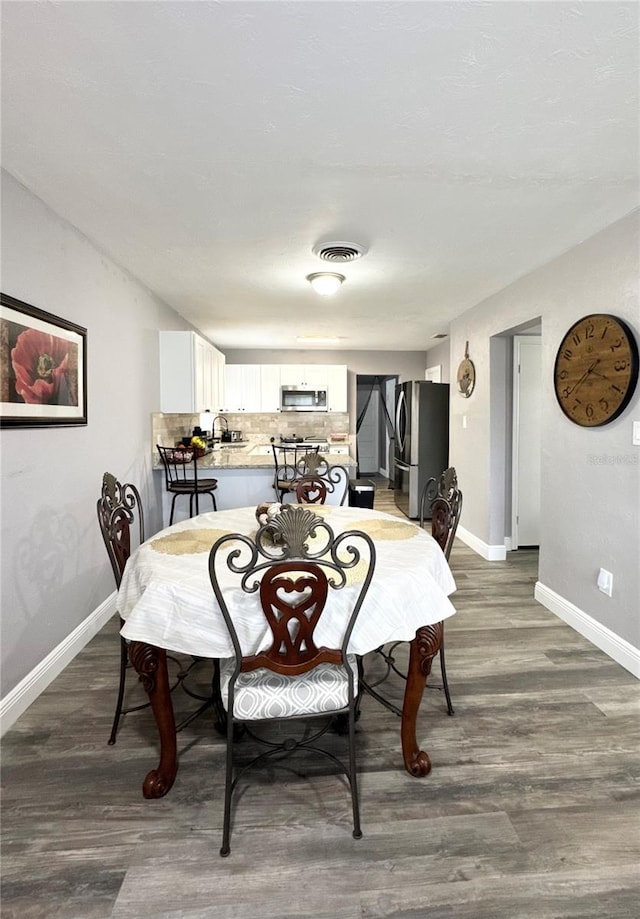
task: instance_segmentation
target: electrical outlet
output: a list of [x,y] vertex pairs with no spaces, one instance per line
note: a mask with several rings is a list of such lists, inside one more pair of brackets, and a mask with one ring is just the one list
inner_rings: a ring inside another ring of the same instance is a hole
[[612,595],[612,588],[613,576],[611,572],[601,568],[597,578],[597,585],[600,591],[611,597]]
[[634,421],[632,428],[632,445],[640,446],[640,421]]

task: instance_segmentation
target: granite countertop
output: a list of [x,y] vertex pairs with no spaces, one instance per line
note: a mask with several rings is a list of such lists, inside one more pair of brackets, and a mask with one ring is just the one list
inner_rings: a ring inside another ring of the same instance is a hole
[[[198,469],[274,469],[273,456],[257,455],[251,455],[251,451],[257,444],[249,444],[241,447],[221,445],[208,452],[205,456],[198,458]],[[351,455],[326,453],[321,452],[320,456],[326,458],[332,465],[355,466],[357,462]],[[152,467],[156,469],[162,469],[162,464],[158,452],[154,451]]]

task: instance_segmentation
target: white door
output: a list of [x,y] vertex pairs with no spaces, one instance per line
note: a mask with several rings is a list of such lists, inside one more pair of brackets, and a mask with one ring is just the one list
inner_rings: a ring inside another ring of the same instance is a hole
[[541,428],[542,350],[540,336],[514,336],[514,389],[513,444],[512,547],[539,545],[540,495]]

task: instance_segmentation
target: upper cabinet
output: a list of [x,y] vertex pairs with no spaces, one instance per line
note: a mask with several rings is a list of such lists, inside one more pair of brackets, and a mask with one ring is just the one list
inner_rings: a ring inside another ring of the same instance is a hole
[[328,411],[333,412],[342,412],[346,413],[348,409],[348,386],[347,365],[326,365],[320,369],[327,371],[326,380],[326,384],[328,391]]
[[209,410],[216,411],[222,399],[220,389],[223,379],[225,356],[210,343],[194,332],[186,331],[160,331],[160,411],[167,413],[197,413]]
[[261,387],[261,403],[263,412],[280,412],[281,367],[278,365],[260,365]]
[[329,412],[347,412],[347,365],[301,365],[289,364],[285,365],[227,364],[225,368],[225,395],[219,409],[224,412],[267,412],[271,413],[280,411],[280,387],[302,387],[327,390],[327,407]]
[[230,364],[225,366],[225,390],[221,411],[232,413],[241,412],[261,412],[261,382],[260,365],[250,365]]
[[328,374],[331,369],[331,365],[306,365],[288,364],[280,366],[281,385],[289,387],[294,386],[299,386],[306,387],[310,389],[326,389],[328,386]]

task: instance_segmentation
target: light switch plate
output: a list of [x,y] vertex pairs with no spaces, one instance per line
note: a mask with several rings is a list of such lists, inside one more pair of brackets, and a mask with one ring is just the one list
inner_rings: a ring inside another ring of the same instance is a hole
[[640,421],[634,421],[632,424],[632,445],[640,446]]
[[612,595],[612,586],[613,576],[611,572],[601,568],[597,578],[597,585],[600,591],[611,597]]

